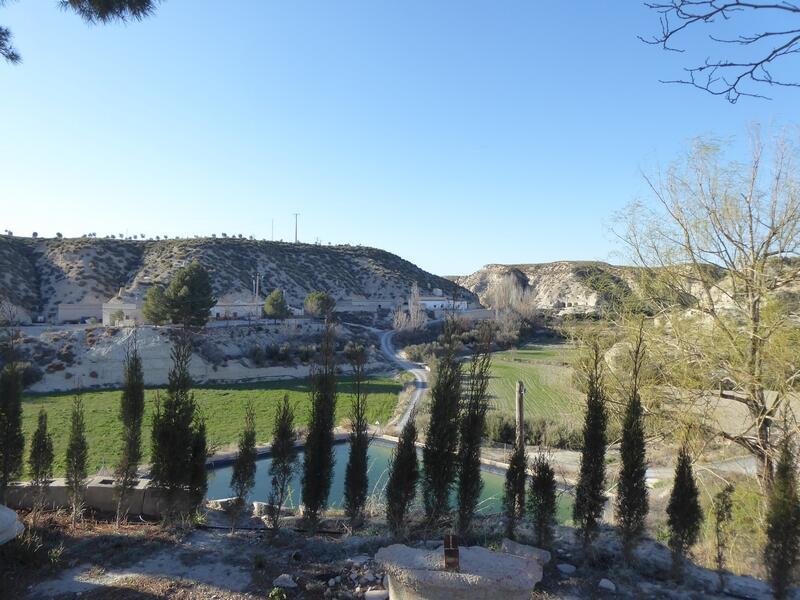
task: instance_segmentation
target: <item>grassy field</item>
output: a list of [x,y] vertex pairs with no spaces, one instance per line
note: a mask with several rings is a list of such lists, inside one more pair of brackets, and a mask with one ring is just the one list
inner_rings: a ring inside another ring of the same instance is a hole
[[494,353],[489,388],[493,406],[498,412],[515,417],[515,405],[516,381],[522,380],[526,388],[525,401],[526,418],[542,417],[557,422],[576,423],[582,417],[584,403],[581,394],[574,388],[572,378],[572,369],[569,365],[574,350],[568,345],[530,345],[525,347]]
[[[217,449],[236,444],[244,422],[244,409],[248,399],[254,402],[257,418],[257,438],[259,443],[269,442],[276,406],[286,393],[295,407],[297,427],[305,427],[309,413],[308,380],[284,380],[261,383],[201,387],[195,388],[195,398],[207,422],[208,440],[209,446]],[[116,391],[83,392],[89,451],[90,474],[101,468],[113,468],[118,456],[121,430],[118,416],[120,392]],[[53,435],[56,475],[62,474],[73,393],[26,396],[23,401],[23,425],[26,441],[26,460],[39,409],[43,407],[48,412],[48,424]],[[398,381],[382,378],[369,381],[368,418],[370,423],[377,421],[385,424],[393,413],[401,385]],[[149,389],[146,393],[145,422],[143,429],[144,461],[150,461],[150,422],[156,394],[164,394],[164,389]],[[347,417],[351,399],[349,378],[340,378],[337,408],[337,422]]]

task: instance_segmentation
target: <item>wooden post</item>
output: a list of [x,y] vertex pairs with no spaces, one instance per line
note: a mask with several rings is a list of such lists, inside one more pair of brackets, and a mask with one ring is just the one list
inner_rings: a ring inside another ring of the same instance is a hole
[[516,438],[518,446],[524,445],[524,399],[525,389],[522,381],[517,381],[516,386],[516,432],[517,436]]
[[457,572],[459,569],[459,555],[458,536],[450,534],[445,534],[444,539],[444,554],[445,570]]

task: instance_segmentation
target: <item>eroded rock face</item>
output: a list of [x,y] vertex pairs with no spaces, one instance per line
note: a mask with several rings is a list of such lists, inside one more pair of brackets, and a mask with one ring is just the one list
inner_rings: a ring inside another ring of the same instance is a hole
[[538,560],[530,557],[494,552],[481,547],[459,547],[460,572],[444,571],[443,554],[440,550],[416,549],[398,543],[378,550],[375,560],[387,570],[390,598],[400,600],[482,600],[490,596],[512,600],[527,600],[542,577],[542,566]]

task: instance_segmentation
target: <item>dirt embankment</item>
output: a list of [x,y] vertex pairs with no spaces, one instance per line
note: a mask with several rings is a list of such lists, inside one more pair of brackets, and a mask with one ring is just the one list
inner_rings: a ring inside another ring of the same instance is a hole
[[[171,362],[171,348],[177,329],[157,327],[121,328],[87,327],[53,328],[43,327],[24,327],[17,349],[20,358],[26,365],[25,377],[28,391],[36,393],[81,389],[117,387],[122,383],[123,364],[128,346],[134,335],[141,358],[148,385],[166,385]],[[310,361],[318,347],[321,324],[311,322],[295,325],[287,324],[259,324],[208,328],[192,335],[194,354],[191,365],[191,375],[197,383],[226,381],[233,382],[303,377],[308,376]],[[368,366],[370,372],[390,370],[381,352],[373,347],[377,341],[367,329],[338,326],[337,331],[338,344],[342,346],[349,340],[355,340],[372,349]]]

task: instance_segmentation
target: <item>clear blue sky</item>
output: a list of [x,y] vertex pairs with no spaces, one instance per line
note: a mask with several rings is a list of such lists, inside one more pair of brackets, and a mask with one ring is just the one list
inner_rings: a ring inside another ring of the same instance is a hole
[[636,0],[555,2],[507,1],[365,1],[167,0],[151,19],[126,25],[88,26],[75,15],[57,10],[55,0],[22,0],[0,9],[0,24],[11,28],[24,63],[0,65],[0,226],[20,234],[144,233],[148,235],[243,234],[268,239],[273,218],[276,240],[293,238],[293,212],[299,212],[302,241],[365,244],[387,249],[439,274],[466,274],[489,262],[535,262],[565,259],[613,259],[614,242],[607,228],[614,212],[645,192],[640,170],[673,159],[694,135],[743,136],[749,123],[791,123],[800,105],[800,91],[777,91],[773,102],[744,100],[735,105],[683,86],[662,85],[657,79],[677,77],[686,58],[643,45],[635,36],[657,31],[657,19]]

